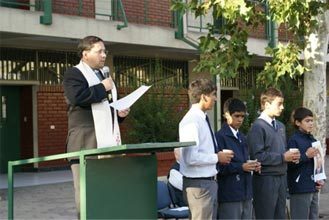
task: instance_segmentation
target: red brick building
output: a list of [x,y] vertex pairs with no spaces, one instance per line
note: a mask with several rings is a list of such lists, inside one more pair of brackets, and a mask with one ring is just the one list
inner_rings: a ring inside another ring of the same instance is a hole
[[[180,109],[188,109],[188,101],[185,87],[188,83],[189,61],[197,58],[197,51],[183,42],[174,38],[174,25],[173,14],[169,9],[169,1],[133,1],[129,0],[123,1],[66,0],[50,1],[51,5],[43,4],[47,1],[18,0],[4,3],[0,1],[1,19],[7,25],[0,28],[0,48],[1,52],[0,65],[0,93],[1,97],[0,146],[0,172],[6,172],[6,165],[7,161],[65,153],[65,146],[67,131],[67,124],[66,105],[61,84],[64,71],[68,67],[79,63],[75,52],[78,40],[88,35],[96,35],[103,38],[110,52],[107,62],[112,70],[122,96],[130,89],[144,83],[157,85],[153,82],[159,81],[171,88],[179,88],[181,103]],[[162,153],[158,155],[159,161],[159,175],[166,175],[169,166],[174,160],[173,153]],[[34,164],[34,168],[41,170],[65,167],[68,163],[64,160]],[[121,127],[123,140],[129,131],[128,119]],[[161,76],[152,76],[158,63],[162,67]],[[123,26],[119,31],[118,25]],[[23,169],[31,169],[31,166]]]
[[[85,0],[81,1],[73,0],[39,1],[17,0],[12,3],[0,3],[0,88],[1,108],[0,131],[0,172],[6,172],[6,164],[8,160],[15,160],[64,153],[67,130],[66,106],[63,95],[62,81],[63,73],[67,67],[77,64],[78,60],[75,51],[78,40],[88,35],[95,35],[101,37],[110,51],[107,62],[113,73],[121,95],[125,94],[127,90],[145,83],[155,85],[165,85],[169,88],[179,89],[180,108],[188,110],[187,84],[196,76],[191,72],[198,57],[198,51],[194,48],[180,39],[174,38],[177,30],[176,18],[170,8],[170,1],[146,0]],[[249,50],[255,54],[252,73],[256,73],[263,65],[265,54],[262,48],[268,43],[265,24],[252,32],[251,37],[248,43]],[[203,34],[204,26],[190,15],[186,15],[184,24],[186,28],[184,35],[192,40]],[[243,85],[237,80],[221,80],[221,100],[231,96]],[[174,161],[173,152],[158,154],[159,166],[158,175],[166,175],[169,167]],[[50,169],[68,166],[65,160],[34,164],[35,169]],[[125,134],[129,133],[129,125],[127,121],[121,127],[124,141]],[[279,37],[287,37],[284,28],[280,26]],[[217,119],[215,124],[220,122],[220,110]],[[194,27],[199,24],[199,28]]]

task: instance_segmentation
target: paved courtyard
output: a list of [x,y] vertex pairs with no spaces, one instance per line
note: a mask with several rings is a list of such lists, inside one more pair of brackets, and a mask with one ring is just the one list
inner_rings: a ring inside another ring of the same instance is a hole
[[[63,183],[60,183],[16,188],[14,191],[14,218],[17,219],[76,219],[76,214],[74,200],[74,194],[73,189],[72,182],[67,182]],[[0,190],[2,200],[0,202],[0,218],[3,219],[7,218],[7,201],[6,196],[7,190]]]

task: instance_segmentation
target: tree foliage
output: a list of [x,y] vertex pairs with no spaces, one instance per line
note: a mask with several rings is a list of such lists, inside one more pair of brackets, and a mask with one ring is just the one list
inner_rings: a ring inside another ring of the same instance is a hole
[[160,142],[174,142],[178,140],[178,127],[177,125],[185,113],[185,109],[179,107],[180,100],[177,94],[179,90],[171,90],[165,87],[157,90],[153,90],[139,99],[134,105],[127,120],[129,121],[130,127],[126,142],[129,143],[137,143]]
[[278,44],[276,48],[266,47],[266,54],[272,57],[271,61],[266,62],[265,67],[262,73],[258,75],[258,82],[263,85],[274,84],[279,84],[282,77],[287,75],[292,78],[302,74],[307,70],[301,63],[299,59],[300,55],[305,48],[304,37],[312,32],[317,26],[316,16],[324,11],[329,4],[316,0],[235,0],[191,0],[186,3],[180,0],[173,0],[171,9],[177,11],[182,15],[188,11],[192,13],[197,17],[206,15],[212,13],[214,20],[225,19],[225,24],[219,27],[214,23],[208,25],[208,35],[200,37],[199,47],[201,52],[200,61],[194,70],[198,72],[206,71],[212,74],[218,74],[222,77],[236,77],[239,68],[246,68],[249,64],[252,57],[247,48],[248,33],[260,24],[264,25],[266,21],[274,21],[278,26],[284,22],[288,31],[292,34],[293,38],[284,44]]

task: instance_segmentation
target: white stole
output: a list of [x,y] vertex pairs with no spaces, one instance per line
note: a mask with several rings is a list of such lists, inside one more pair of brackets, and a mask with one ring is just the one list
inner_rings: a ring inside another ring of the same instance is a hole
[[[112,117],[111,108],[107,99],[105,99],[99,103],[95,103],[91,104],[97,143],[97,148],[101,148],[106,147],[121,145],[121,140],[120,129],[119,129],[117,112],[114,108],[114,120]],[[100,79],[96,75],[94,71],[85,63],[82,60],[78,65],[74,66],[79,69],[88,82],[89,87],[100,83]],[[113,87],[111,91],[112,93],[112,100],[115,101],[117,100],[117,90],[113,82]]]

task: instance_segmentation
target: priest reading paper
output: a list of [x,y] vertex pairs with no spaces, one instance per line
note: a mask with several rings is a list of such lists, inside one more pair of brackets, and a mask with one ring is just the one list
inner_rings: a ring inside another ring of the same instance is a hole
[[[63,85],[65,98],[68,105],[68,132],[66,144],[67,148],[67,152],[71,152],[95,148],[107,147],[121,145],[121,140],[119,124],[129,113],[129,108],[117,110],[108,105],[118,99],[115,84],[110,76],[105,76],[103,69],[107,55],[107,51],[101,38],[94,36],[87,36],[80,41],[78,47],[78,54],[80,58],[80,63],[66,71],[64,75]],[[75,198],[79,218],[80,212],[80,202],[79,193],[80,189],[79,182],[79,160],[75,158],[70,160],[71,167],[75,191]]]

